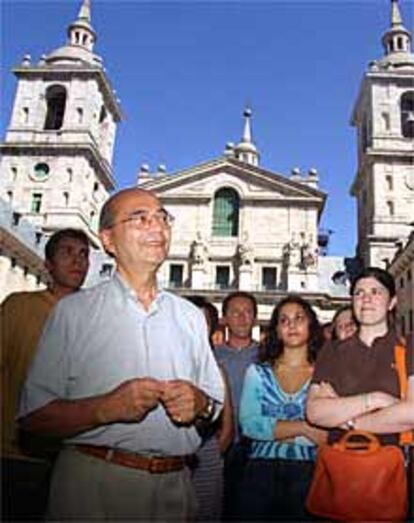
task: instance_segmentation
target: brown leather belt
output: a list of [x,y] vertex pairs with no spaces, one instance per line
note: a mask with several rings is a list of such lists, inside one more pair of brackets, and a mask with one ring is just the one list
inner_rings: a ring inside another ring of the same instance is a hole
[[174,456],[166,457],[158,456],[154,457],[137,454],[132,452],[117,450],[108,447],[83,444],[76,444],[74,448],[81,452],[109,462],[123,466],[147,471],[151,473],[159,474],[182,470],[187,464],[190,456]]

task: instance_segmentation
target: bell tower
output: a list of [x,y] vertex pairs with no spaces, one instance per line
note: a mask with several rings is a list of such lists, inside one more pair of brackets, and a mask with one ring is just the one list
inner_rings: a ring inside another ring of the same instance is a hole
[[414,56],[411,51],[412,34],[404,27],[398,1],[391,0],[391,25],[382,37],[384,53],[381,58],[370,63],[364,75],[354,108],[351,123],[357,128],[358,162],[357,172],[351,188],[351,194],[357,199],[358,225],[358,235],[357,256],[364,265],[386,267],[393,257],[399,242],[407,240],[414,220]]
[[98,245],[97,234],[97,221],[100,208],[114,186],[112,159],[117,124],[121,119],[121,108],[102,65],[102,59],[93,52],[97,36],[91,24],[91,9],[90,0],[83,0],[76,20],[70,24],[67,30],[67,44],[45,55],[35,64],[28,54],[13,71],[17,79],[17,87],[10,121],[4,141],[0,146],[2,158],[0,165],[0,196],[12,205],[17,219],[24,218],[46,235],[64,227],[74,227],[82,229],[87,233],[93,244]]

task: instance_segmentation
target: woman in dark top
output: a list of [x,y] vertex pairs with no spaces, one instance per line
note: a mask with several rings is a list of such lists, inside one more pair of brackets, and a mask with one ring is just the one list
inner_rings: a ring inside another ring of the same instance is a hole
[[310,422],[331,429],[329,441],[337,440],[344,429],[353,428],[376,433],[384,443],[398,443],[398,432],[414,429],[414,365],[413,348],[407,348],[406,353],[408,380],[408,397],[404,400],[400,400],[400,386],[394,360],[394,347],[400,341],[390,323],[390,317],[396,305],[396,294],[394,281],[391,275],[382,269],[371,267],[363,270],[352,283],[351,290],[353,311],[358,324],[358,332],[351,337],[342,341],[338,340],[328,343],[321,352],[316,364],[307,402],[307,415]]

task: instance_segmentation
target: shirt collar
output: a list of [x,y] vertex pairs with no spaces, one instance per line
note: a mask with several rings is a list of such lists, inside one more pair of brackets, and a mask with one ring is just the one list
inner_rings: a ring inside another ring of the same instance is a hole
[[386,346],[390,346],[394,347],[397,342],[398,342],[398,338],[394,329],[393,328],[389,328],[385,335],[375,338],[373,342],[371,347],[369,347],[359,338],[358,333],[355,333],[354,336],[360,346],[364,348],[373,348]]
[[[135,303],[141,303],[135,291],[129,284],[120,274],[117,270],[113,277],[113,282],[115,286],[120,292],[122,297],[127,300],[131,300]],[[167,293],[163,290],[158,288],[156,296],[154,300],[151,305],[149,312],[157,309],[159,304],[165,299]]]

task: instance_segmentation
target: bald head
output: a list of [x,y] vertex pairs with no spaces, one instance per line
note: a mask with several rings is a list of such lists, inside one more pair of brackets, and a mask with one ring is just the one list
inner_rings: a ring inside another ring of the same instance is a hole
[[115,217],[119,208],[122,207],[123,202],[127,201],[132,197],[140,195],[145,196],[152,196],[154,199],[159,200],[153,191],[150,191],[135,187],[131,187],[119,191],[111,196],[105,203],[101,209],[99,223],[99,231],[111,228],[115,221]]

